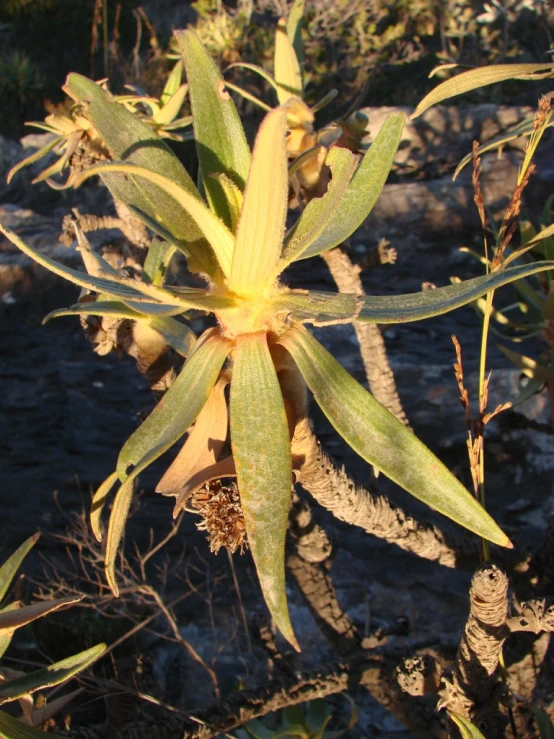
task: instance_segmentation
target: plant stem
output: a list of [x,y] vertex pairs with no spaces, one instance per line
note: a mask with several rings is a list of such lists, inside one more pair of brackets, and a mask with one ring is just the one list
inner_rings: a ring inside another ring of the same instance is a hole
[[[494,295],[494,290],[486,294],[486,303],[483,318],[480,355],[479,376],[479,427],[478,432],[480,437],[479,452],[479,484],[478,499],[482,506],[486,509],[485,484],[484,432],[482,420],[485,411],[486,389],[485,381],[487,350],[488,337],[491,313]],[[481,539],[481,547],[483,562],[489,559],[489,547],[488,543],[485,539]]]

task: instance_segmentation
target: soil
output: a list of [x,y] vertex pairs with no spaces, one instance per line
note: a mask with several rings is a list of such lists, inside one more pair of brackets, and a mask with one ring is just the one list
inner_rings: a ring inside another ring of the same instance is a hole
[[[62,318],[41,326],[42,317],[53,308],[73,303],[77,292],[55,277],[15,301],[4,301],[0,317],[0,447],[3,510],[0,537],[0,558],[4,558],[38,528],[44,532],[24,570],[38,579],[47,561],[59,568],[72,569],[66,548],[56,536],[64,534],[72,515],[88,509],[91,493],[113,471],[119,448],[154,403],[152,394],[130,358],[94,355],[75,318]],[[364,635],[403,624],[386,642],[387,653],[402,657],[425,647],[453,657],[467,613],[470,572],[451,570],[414,557],[335,520],[324,510],[316,509],[316,517],[333,539],[334,557],[331,573],[341,604]],[[465,423],[452,368],[455,356],[450,336],[455,333],[462,346],[466,382],[475,400],[480,329],[478,316],[468,307],[449,315],[412,324],[387,327],[384,335],[404,407],[415,431],[469,486]],[[227,554],[212,555],[193,515],[186,514],[178,534],[149,565],[148,574],[155,582],[164,561],[178,567],[164,585],[164,598],[190,590],[190,596],[178,608],[179,630],[216,672],[223,692],[267,680],[267,662],[258,646],[250,654]],[[490,424],[487,435],[487,507],[514,542],[521,561],[540,539],[552,510],[554,453],[547,401],[543,393]],[[466,278],[478,274],[475,262],[456,249],[481,238],[478,233],[423,240],[415,231],[403,232],[401,224],[395,229],[357,233],[352,244],[352,258],[361,259],[383,234],[398,251],[398,264],[375,268],[363,276],[368,293],[387,294],[418,291],[424,281],[444,286],[453,274]],[[168,626],[158,619],[154,633],[146,631],[132,644],[146,654],[151,674],[150,692],[186,710],[210,703],[214,697],[206,671],[180,646],[167,640]],[[126,534],[126,551],[147,550],[151,536],[160,541],[171,527],[172,501],[152,492],[172,452],[140,477],[140,495]],[[292,620],[303,651],[296,657],[279,641],[295,671],[333,660],[332,653],[291,581],[289,594]],[[55,657],[69,647],[75,653],[90,636],[74,628],[80,617],[60,618],[60,626],[28,631],[24,641],[14,644],[14,654],[38,660],[37,648]],[[409,731],[361,688],[351,693],[360,714],[357,727],[347,733],[352,737],[410,737]],[[312,407],[315,429],[326,450],[362,484],[369,482],[370,470],[336,435],[316,407]],[[353,331],[349,326],[315,329],[315,334],[360,381],[365,381]],[[515,396],[520,376],[491,342],[488,366],[492,369],[490,408]],[[233,557],[248,622],[265,612],[249,554]],[[290,286],[335,289],[322,261],[297,265],[287,276]],[[444,525],[442,519],[380,476],[380,488],[416,516]],[[139,619],[142,605],[126,601],[117,623],[94,624],[100,639],[108,639],[131,625],[127,617]],[[554,665],[551,653],[539,669],[538,701],[548,708],[552,699],[550,679]],[[104,720],[101,701],[74,712],[73,725]],[[346,701],[340,697],[331,699],[339,718],[349,715]],[[140,704],[141,714],[153,714],[148,704]],[[536,354],[538,344],[522,347]],[[89,587],[89,604],[96,597]]]

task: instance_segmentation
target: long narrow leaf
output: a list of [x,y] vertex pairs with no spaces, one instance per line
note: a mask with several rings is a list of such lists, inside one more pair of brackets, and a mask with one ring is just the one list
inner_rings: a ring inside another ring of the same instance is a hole
[[112,172],[130,175],[143,179],[154,184],[170,196],[186,211],[211,246],[217,262],[226,276],[229,274],[234,243],[233,234],[225,225],[207,206],[204,202],[164,176],[137,165],[118,162],[96,165],[88,169],[75,179],[75,186],[79,185],[86,179],[97,174]]
[[340,294],[317,291],[298,291],[292,290],[288,293],[283,293],[274,303],[275,310],[290,314],[291,319],[316,325],[350,322],[373,322],[385,324],[415,321],[443,314],[472,302],[486,293],[530,275],[554,268],[554,262],[540,262],[505,269],[448,286],[411,294],[387,296],[358,296],[350,294]]
[[102,542],[102,530],[101,515],[109,494],[115,485],[119,478],[117,472],[113,472],[100,486],[96,491],[93,496],[91,504],[90,519],[92,531],[97,541]]
[[17,571],[27,555],[38,539],[40,535],[37,533],[26,540],[8,559],[0,568],[0,602],[3,600]]
[[280,104],[286,103],[289,98],[294,97],[302,98],[302,77],[299,62],[287,30],[287,24],[284,19],[280,19],[277,26],[275,42],[274,63],[274,74],[275,78],[277,95]]
[[149,416],[127,441],[120,452],[117,465],[118,475],[123,482],[126,478],[128,465],[134,465],[143,469],[182,437],[195,420],[208,398],[231,347],[230,342],[211,331],[208,338],[203,337],[199,339],[199,347],[189,357],[176,380]]
[[526,63],[512,64],[490,65],[486,67],[481,67],[464,72],[442,83],[423,98],[414,111],[412,118],[419,116],[430,107],[447,99],[481,87],[511,79],[532,80],[539,80],[554,77],[554,63],[548,63],[538,64]]
[[231,440],[242,507],[248,539],[265,599],[271,614],[284,637],[298,649],[289,617],[285,585],[284,546],[291,495],[292,470],[289,432],[282,394],[268,347],[265,333],[238,336],[235,352],[230,401]]
[[364,156],[345,194],[340,207],[324,232],[300,255],[302,259],[323,253],[346,240],[365,220],[373,208],[384,186],[400,142],[406,117],[404,114],[390,114],[369,150]]
[[63,137],[59,136],[49,142],[43,147],[34,152],[29,156],[25,158],[12,167],[8,173],[6,180],[9,185],[15,174],[23,168],[39,160],[63,140]]
[[483,538],[502,546],[510,547],[511,543],[491,517],[433,453],[405,426],[400,422],[357,382],[307,330],[301,327],[293,327],[278,340],[291,354],[319,406],[337,431],[359,455],[417,498]]
[[13,610],[0,612],[0,631],[7,630],[11,630],[22,627],[35,620],[55,611],[70,605],[73,605],[81,601],[84,596],[77,597],[69,597],[57,600],[43,601],[26,606]]
[[283,268],[291,262],[301,258],[302,253],[312,245],[325,231],[327,227],[341,208],[342,199],[353,176],[357,163],[357,159],[349,150],[335,147],[329,151],[325,163],[331,168],[332,178],[326,192],[322,197],[312,199],[306,207],[292,230],[286,237],[280,266]]
[[285,135],[287,122],[286,112],[279,108],[266,115],[257,135],[241,213],[237,229],[236,240],[231,270],[230,286],[232,290],[241,295],[255,294],[260,295],[273,280],[282,249],[287,211],[288,193],[288,177]]
[[218,69],[194,31],[188,30],[175,33],[183,57],[189,88],[198,156],[202,178],[209,202],[216,213],[230,226],[229,213],[225,194],[217,179],[210,178],[211,174],[225,173],[243,190],[250,165],[250,152],[243,128],[233,100],[225,89],[225,82]]
[[304,56],[302,36],[302,32],[304,9],[304,0],[294,0],[293,4],[289,12],[286,26],[289,39],[291,43],[299,65],[301,74],[302,75],[304,63]]
[[44,668],[18,678],[0,683],[0,704],[17,699],[35,691],[56,685],[67,680],[79,672],[85,669],[99,658],[106,649],[106,644],[99,644],[91,648]]

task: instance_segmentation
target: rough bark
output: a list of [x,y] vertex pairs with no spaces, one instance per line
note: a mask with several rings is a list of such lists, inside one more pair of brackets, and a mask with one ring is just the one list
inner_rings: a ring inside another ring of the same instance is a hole
[[339,519],[362,528],[367,532],[414,554],[450,567],[455,567],[458,559],[473,556],[477,553],[477,545],[461,536],[456,540],[449,535],[449,539],[435,526],[414,519],[392,503],[383,495],[377,495],[355,484],[343,469],[338,470],[322,449],[312,432],[308,419],[304,419],[297,424],[292,443],[292,454],[302,460],[297,480],[315,499],[318,503],[328,509]]
[[[355,324],[354,328],[360,345],[360,350],[370,390],[377,400],[396,416],[404,425],[409,425],[397,390],[395,380],[387,356],[384,341],[379,327],[373,323]],[[354,265],[347,254],[340,246],[327,252],[322,255],[335,281],[340,292],[361,295],[365,295],[360,276],[360,268]]]
[[443,676],[443,686],[440,692],[439,707],[451,710],[469,719],[490,739],[503,737],[508,718],[498,707],[504,686],[498,680],[495,674],[507,631],[505,627],[508,611],[508,579],[504,572],[490,562],[479,567],[473,577],[470,592],[470,613],[463,633],[451,678]]
[[[294,705],[344,691],[360,684],[368,686],[378,683],[381,678],[382,663],[378,660],[362,657],[352,661],[317,670],[289,679],[282,676],[258,689],[238,691],[229,695],[218,703],[190,714],[182,714],[159,720],[155,723],[137,722],[123,727],[119,734],[120,739],[209,739],[221,733],[229,732],[248,721],[284,707]],[[69,735],[83,739],[104,739],[104,726],[75,732]]]
[[322,632],[341,657],[348,657],[360,649],[361,638],[354,624],[346,612],[341,607],[334,587],[329,569],[332,546],[325,531],[313,521],[309,503],[296,499],[290,515],[293,550],[287,557],[286,566],[293,576],[310,610]]

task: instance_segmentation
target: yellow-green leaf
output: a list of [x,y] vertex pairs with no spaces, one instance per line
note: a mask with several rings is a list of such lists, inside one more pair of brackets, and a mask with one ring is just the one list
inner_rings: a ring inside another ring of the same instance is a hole
[[4,681],[0,683],[0,705],[8,701],[12,701],[41,689],[51,687],[67,680],[90,665],[98,659],[106,649],[106,644],[99,644],[91,648],[44,668],[18,678]]
[[17,571],[25,558],[38,539],[40,535],[37,533],[26,540],[8,559],[0,568],[0,603],[4,598]]
[[82,600],[84,596],[68,597],[62,599],[43,601],[12,610],[7,610],[0,612],[0,632],[5,630],[10,631],[26,625],[37,619],[67,606],[74,605]]
[[498,349],[526,376],[543,384],[554,378],[554,370],[550,369],[546,366],[539,363],[531,358],[516,352],[501,345],[497,345]]
[[453,711],[448,711],[449,716],[459,729],[462,739],[485,739],[485,737],[477,727],[468,719],[460,715]]
[[45,155],[63,140],[63,137],[59,136],[49,142],[42,148],[34,152],[29,156],[17,163],[8,173],[6,180],[9,185],[15,174],[23,168],[37,161]]
[[452,97],[462,94],[481,87],[511,79],[532,80],[539,80],[554,77],[554,63],[535,64],[531,63],[524,63],[520,64],[510,64],[492,65],[477,68],[466,71],[442,83],[423,98],[414,111],[412,118],[419,116],[426,110],[434,105]]
[[400,142],[406,117],[404,114],[393,114],[389,115],[367,153],[365,154],[348,187],[339,207],[325,229],[301,255],[302,259],[323,253],[346,240],[365,220],[373,208],[384,186]]
[[96,491],[93,496],[91,504],[90,519],[92,531],[97,541],[102,542],[102,530],[101,515],[109,494],[119,478],[117,472],[113,472],[100,486]]
[[302,36],[302,32],[304,9],[304,0],[294,0],[293,4],[289,12],[287,23],[287,33],[300,67],[300,71],[302,75],[304,60]]
[[316,401],[335,429],[359,455],[417,498],[476,534],[498,545],[511,547],[510,541],[490,516],[446,467],[405,425],[400,422],[357,382],[307,330],[300,326],[294,326],[278,340],[289,352],[300,370]]
[[28,725],[22,723],[12,716],[0,710],[0,739],[44,739],[45,735],[48,739],[51,737],[58,737],[61,739],[61,735],[48,732],[48,734]]
[[117,465],[118,476],[122,481],[126,479],[128,465],[134,465],[141,470],[160,456],[185,434],[187,430],[194,422],[209,396],[231,347],[230,342],[221,337],[215,330],[211,330],[198,339],[197,347],[189,357],[177,378],[149,416],[127,441],[120,452]]
[[295,225],[287,235],[284,244],[282,258],[278,268],[283,269],[291,262],[301,258],[302,253],[324,233],[329,223],[341,208],[341,202],[356,168],[358,160],[349,150],[335,147],[329,151],[325,163],[331,168],[332,177],[327,190],[322,197],[312,199],[306,207]]
[[270,612],[283,636],[298,649],[289,617],[285,585],[284,546],[291,498],[292,471],[289,432],[282,394],[268,347],[265,332],[238,336],[235,350],[230,400],[231,441],[242,508],[245,519],[247,535],[264,597]]
[[[136,165],[119,162],[95,165],[79,175],[75,181],[75,186],[79,186],[83,181],[94,175],[111,172],[122,174],[126,174],[145,179],[154,184],[173,198],[191,218],[211,246],[218,264],[225,275],[229,274],[233,252],[234,240],[233,235],[225,225],[207,206],[202,200],[196,197],[166,177],[150,170]],[[189,244],[189,249],[197,261],[203,264],[212,264],[212,260],[206,260],[206,250],[201,247],[198,251]],[[211,274],[215,274],[212,266],[210,266]]]
[[188,85],[182,84],[157,113],[153,117],[153,122],[158,125],[163,126],[167,125],[174,121],[179,113],[184,102],[188,91]]
[[279,104],[284,104],[289,98],[294,97],[302,98],[303,91],[301,71],[299,62],[287,30],[287,23],[285,19],[280,19],[277,25],[275,42],[274,61],[274,76],[277,87],[276,88]]
[[280,107],[265,116],[257,135],[241,213],[238,225],[231,269],[230,288],[239,295],[263,294],[264,290],[273,283],[275,270],[280,257],[283,241],[287,211],[288,195],[288,185],[287,158],[285,138],[286,128],[286,112]]
[[274,303],[275,311],[289,314],[292,319],[302,322],[317,325],[352,322],[400,323],[419,320],[443,314],[472,302],[491,290],[495,290],[512,282],[517,290],[522,283],[522,278],[554,267],[554,262],[539,262],[504,269],[441,288],[403,295],[371,296],[357,296],[353,294],[339,294],[320,291],[309,291],[293,290],[281,293]]

